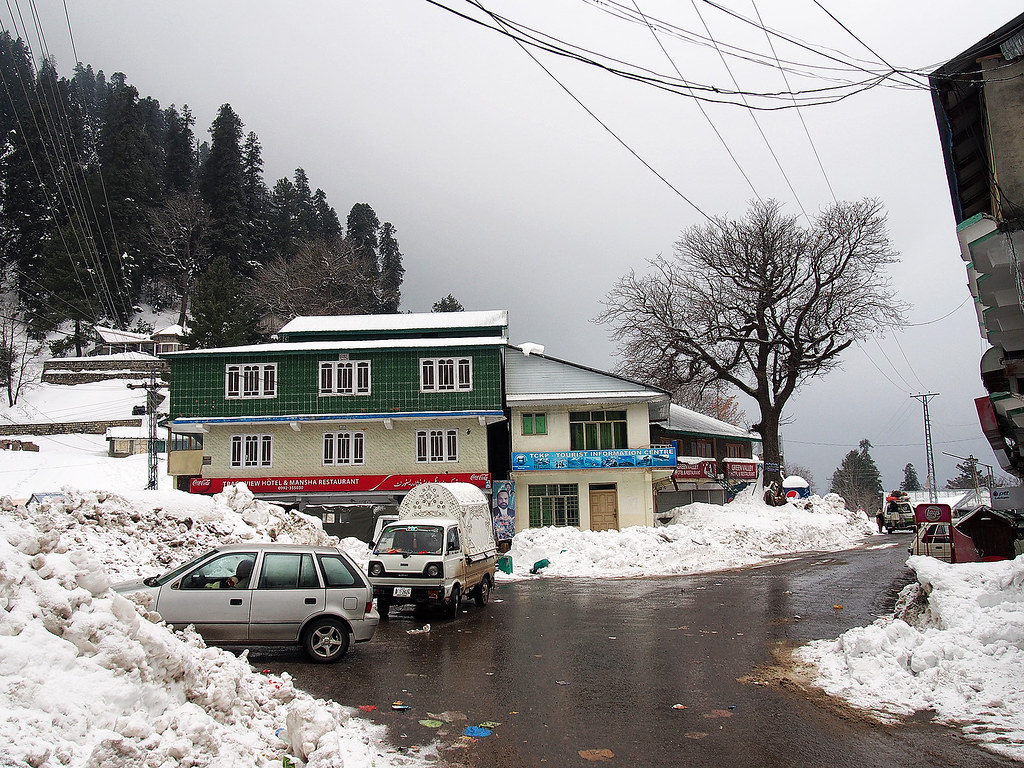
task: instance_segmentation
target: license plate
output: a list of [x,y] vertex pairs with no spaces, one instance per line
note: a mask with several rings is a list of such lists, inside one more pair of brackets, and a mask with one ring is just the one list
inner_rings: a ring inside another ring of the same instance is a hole
[[395,587],[393,593],[395,597],[411,597],[411,587]]

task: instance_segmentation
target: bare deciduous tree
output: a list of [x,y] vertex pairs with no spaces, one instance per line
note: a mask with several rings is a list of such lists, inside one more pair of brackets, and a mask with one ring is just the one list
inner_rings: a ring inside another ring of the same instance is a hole
[[248,286],[248,294],[262,314],[276,319],[278,326],[299,315],[344,315],[376,312],[380,304],[379,287],[376,275],[368,274],[350,242],[338,239],[330,243],[317,240],[299,243],[295,254],[289,258],[279,257],[260,267]]
[[28,331],[27,310],[18,297],[13,267],[8,267],[0,276],[0,385],[6,392],[9,406],[14,406],[23,390],[38,374],[36,367],[36,359],[42,349],[42,341],[32,339]]
[[151,212],[149,222],[149,237],[151,245],[161,256],[163,270],[172,284],[179,301],[179,313],[178,324],[185,327],[189,300],[196,279],[206,266],[208,251],[205,240],[209,225],[209,214],[198,195],[185,193],[170,198],[162,205]]
[[631,371],[675,372],[681,382],[706,387],[718,379],[754,399],[760,409],[760,421],[751,427],[762,436],[766,483],[779,480],[779,431],[786,405],[801,383],[839,367],[841,353],[853,343],[903,323],[904,308],[890,286],[886,269],[898,258],[889,241],[883,205],[875,200],[839,203],[826,209],[806,228],[782,213],[778,201],[754,202],[743,220],[716,219],[710,224],[685,230],[671,255],[650,260],[651,272],[640,276],[633,271],[621,278],[606,298],[599,320],[610,325]]

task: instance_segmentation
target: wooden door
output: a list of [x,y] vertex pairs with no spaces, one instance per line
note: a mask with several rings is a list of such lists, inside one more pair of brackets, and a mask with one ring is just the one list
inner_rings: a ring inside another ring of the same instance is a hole
[[617,502],[617,490],[590,490],[590,529],[595,531],[606,530],[615,530],[619,529]]

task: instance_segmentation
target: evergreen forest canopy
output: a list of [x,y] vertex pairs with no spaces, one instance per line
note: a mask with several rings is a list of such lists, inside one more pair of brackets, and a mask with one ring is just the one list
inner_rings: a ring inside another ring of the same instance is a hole
[[394,224],[381,221],[368,203],[355,203],[343,225],[322,189],[314,189],[302,167],[268,188],[263,176],[262,144],[227,103],[221,107],[210,129],[210,142],[196,140],[194,118],[187,106],[162,108],[155,98],[141,96],[120,72],[109,78],[80,63],[70,79],[60,76],[51,59],[36,68],[28,46],[5,31],[0,36],[0,256],[4,317],[15,317],[35,340],[62,329],[62,340],[52,346],[54,354],[83,353],[91,341],[94,324],[128,328],[143,301],[164,310],[174,307],[193,347],[252,343],[298,314],[397,313],[404,270]]

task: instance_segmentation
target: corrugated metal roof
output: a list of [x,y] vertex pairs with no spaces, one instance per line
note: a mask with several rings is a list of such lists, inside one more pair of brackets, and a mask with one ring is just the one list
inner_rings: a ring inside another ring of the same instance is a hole
[[590,399],[601,399],[638,402],[643,401],[668,401],[669,396],[667,392],[605,372],[534,353],[526,355],[518,347],[510,346],[506,349],[505,366],[506,388],[508,402],[556,401],[560,400],[575,402]]
[[95,330],[104,343],[114,344],[147,342],[151,340],[149,335],[100,326],[95,326]]
[[756,434],[722,421],[675,404],[670,404],[668,420],[664,427],[669,431],[742,438],[750,440],[760,441],[760,436]]

